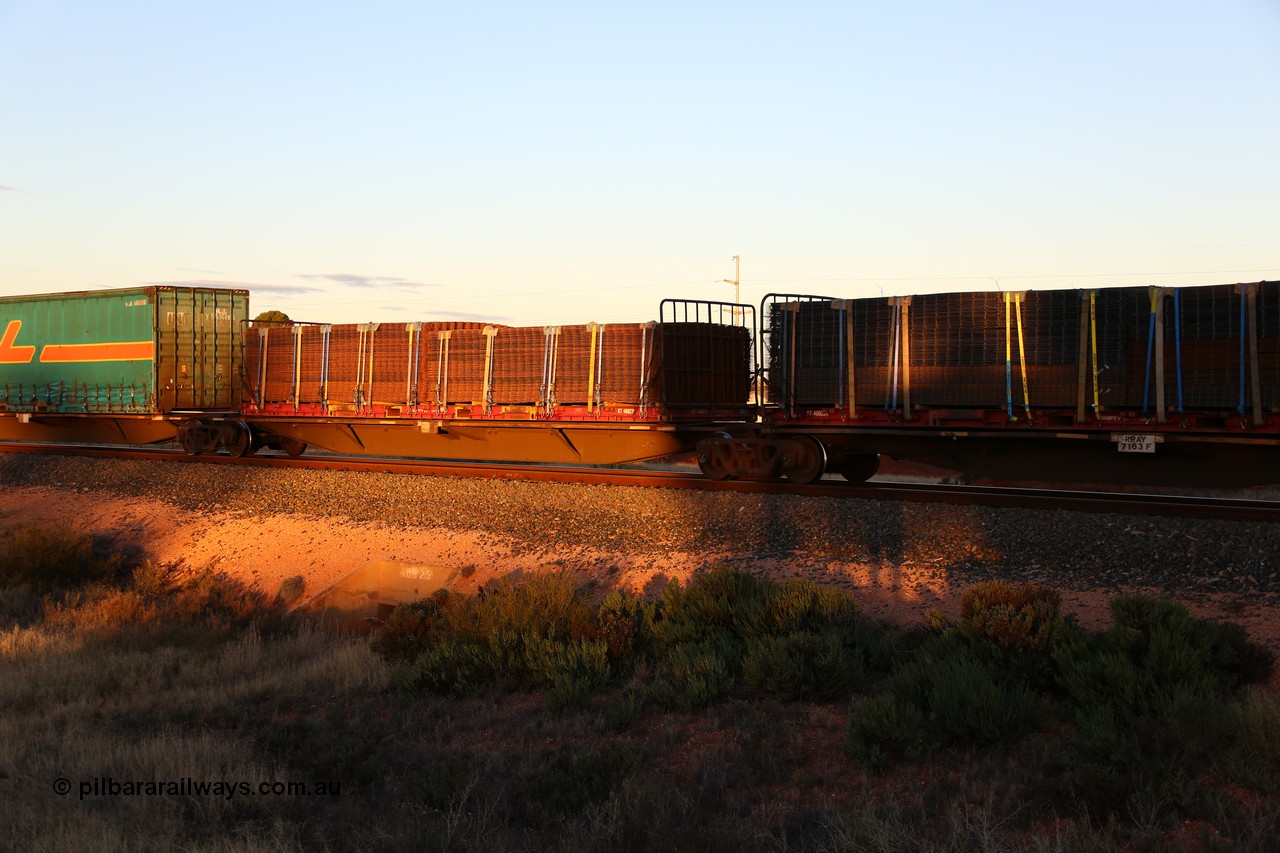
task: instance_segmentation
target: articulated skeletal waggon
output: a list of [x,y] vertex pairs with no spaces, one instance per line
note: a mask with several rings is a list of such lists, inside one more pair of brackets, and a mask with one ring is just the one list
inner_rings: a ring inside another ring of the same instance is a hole
[[268,447],[296,454],[311,446],[341,453],[510,462],[606,465],[695,451],[702,471],[713,479],[780,476],[805,484],[832,472],[856,481],[874,475],[882,454],[1005,479],[1222,485],[1280,482],[1280,282],[1175,288],[1141,287],[852,299],[773,293],[755,307],[685,300],[665,300],[654,323],[535,327],[431,322],[336,324],[251,322],[246,290],[155,287],[0,299],[0,439],[141,444],[177,440],[187,451],[244,454]]

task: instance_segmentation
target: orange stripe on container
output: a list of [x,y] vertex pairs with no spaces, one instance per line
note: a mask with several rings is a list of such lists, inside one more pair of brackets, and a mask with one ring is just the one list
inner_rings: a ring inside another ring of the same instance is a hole
[[22,324],[22,320],[13,320],[8,323],[0,340],[0,363],[9,364],[23,364],[30,363],[35,353],[35,346],[31,345],[21,346],[14,345]]
[[126,342],[72,345],[45,345],[40,354],[39,361],[43,363],[57,363],[148,360],[154,359],[154,343],[149,340],[139,342]]

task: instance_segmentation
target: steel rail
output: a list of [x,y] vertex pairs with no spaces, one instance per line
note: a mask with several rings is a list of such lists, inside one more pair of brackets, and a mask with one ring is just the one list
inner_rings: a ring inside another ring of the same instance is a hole
[[1231,498],[996,486],[885,482],[851,483],[829,479],[806,487],[780,481],[747,479],[712,482],[698,473],[624,468],[582,468],[520,464],[471,463],[382,457],[350,457],[318,454],[293,457],[282,455],[258,455],[243,457],[210,454],[193,456],[176,449],[89,445],[61,445],[0,442],[0,453],[51,454],[195,464],[208,464],[405,474],[424,476],[481,478],[586,485],[609,485],[854,499],[1123,514],[1128,515],[1280,522],[1280,501]]

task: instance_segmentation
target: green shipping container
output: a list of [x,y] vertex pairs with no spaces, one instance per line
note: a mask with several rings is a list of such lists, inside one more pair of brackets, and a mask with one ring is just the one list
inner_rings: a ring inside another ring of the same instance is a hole
[[238,408],[241,383],[242,335],[248,315],[248,292],[244,290],[155,286],[151,287],[0,298],[0,383],[4,410],[12,412],[165,414],[175,410],[216,410]]

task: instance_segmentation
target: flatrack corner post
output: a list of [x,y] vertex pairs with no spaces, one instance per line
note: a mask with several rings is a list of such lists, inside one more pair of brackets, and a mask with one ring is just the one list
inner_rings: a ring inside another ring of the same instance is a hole
[[483,410],[485,414],[491,413],[493,402],[493,376],[495,341],[500,329],[493,325],[486,325],[481,332],[485,338],[485,352],[482,391]]
[[600,325],[592,321],[586,325],[590,335],[588,363],[587,387],[586,391],[587,409],[589,413],[594,413],[596,409],[594,389],[596,378],[596,365],[597,349],[599,345]]
[[856,353],[854,345],[854,332],[853,311],[854,299],[833,299],[830,304],[831,310],[841,312],[843,351],[840,356],[844,363],[845,382],[844,393],[846,397],[843,408],[846,418],[851,421],[857,419],[856,392]]
[[1265,422],[1263,413],[1261,381],[1259,369],[1259,355],[1257,305],[1258,283],[1243,284],[1246,300],[1250,379],[1250,388],[1252,395],[1252,421],[1254,426],[1263,426]]
[[1076,420],[1077,424],[1085,422],[1086,417],[1087,380],[1089,361],[1089,341],[1086,331],[1089,326],[1090,307],[1084,290],[1079,290],[1079,319],[1077,327],[1078,346]]
[[911,355],[909,330],[910,324],[910,308],[912,301],[912,296],[900,297],[901,327],[901,334],[903,393],[903,420],[911,420],[913,416],[911,397],[910,353]]
[[303,324],[294,324],[291,331],[294,339],[293,354],[293,369],[292,398],[294,413],[298,411],[300,403],[301,368],[302,354],[302,336],[304,328]]

